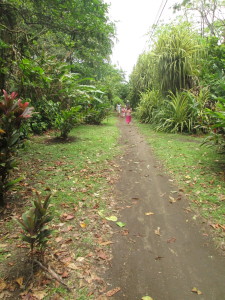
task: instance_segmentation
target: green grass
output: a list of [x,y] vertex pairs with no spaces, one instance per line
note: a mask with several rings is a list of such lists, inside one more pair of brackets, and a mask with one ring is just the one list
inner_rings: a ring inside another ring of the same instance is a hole
[[203,216],[213,223],[225,224],[225,175],[224,171],[225,167],[225,156],[216,152],[216,148],[211,148],[201,145],[204,138],[201,137],[177,134],[172,134],[156,132],[152,130],[150,125],[142,124],[137,124],[141,131],[147,138],[147,140],[158,158],[163,161],[165,167],[176,180],[181,188],[182,188],[192,201],[193,205],[198,207]]
[[88,206],[90,198],[98,198],[98,195],[103,193],[106,186],[106,178],[100,174],[109,168],[108,162],[118,153],[117,141],[118,137],[118,132],[113,119],[109,119],[107,123],[105,123],[101,126],[81,126],[73,130],[70,135],[75,140],[67,143],[58,143],[53,141],[53,136],[38,136],[33,138],[29,148],[27,148],[26,153],[22,152],[20,158],[26,185],[41,191],[50,189],[55,193],[52,202],[56,205],[55,213],[57,214],[58,205],[60,205],[64,202],[68,204],[78,204],[82,199]]
[[[96,254],[96,250],[99,246],[98,236],[100,234],[103,239],[107,239],[108,230],[98,212],[99,210],[104,209],[106,213],[110,214],[109,201],[109,197],[111,186],[109,183],[115,175],[115,167],[113,160],[120,151],[118,144],[119,132],[116,126],[116,118],[110,118],[100,126],[96,126],[86,125],[75,128],[71,133],[67,142],[56,141],[54,133],[49,133],[42,136],[33,136],[25,149],[20,151],[18,158],[18,172],[15,176],[23,176],[24,178],[13,192],[16,198],[22,198],[23,206],[17,216],[21,215],[31,205],[31,201],[36,197],[35,190],[44,195],[50,192],[52,193],[50,208],[54,217],[50,224],[54,231],[53,237],[49,242],[50,257],[53,257],[53,253],[60,253],[61,247],[66,251],[66,255],[71,258],[74,264],[78,258],[86,257],[90,252],[92,253],[85,263],[85,266],[89,264],[92,259],[97,269]],[[86,299],[92,288],[90,284],[80,288],[76,273],[83,272],[82,266],[80,271],[69,269],[69,286],[78,286],[76,299]],[[70,299],[71,295],[65,296],[65,290],[60,287],[56,287],[52,284],[45,289],[48,291],[47,299],[56,293],[63,295],[63,299]],[[15,231],[15,220],[9,220],[4,223],[4,228],[14,235],[16,232],[20,235],[18,225]],[[12,248],[14,241],[8,235],[7,242]],[[68,220],[64,219],[64,215],[73,215],[74,219]],[[4,259],[4,253],[0,253],[0,261]],[[62,241],[57,243],[56,239],[62,237]],[[68,227],[72,228],[68,231],[62,231]],[[52,263],[57,265],[57,262],[53,258]],[[17,244],[23,243],[18,239]],[[92,299],[92,296],[88,296],[88,299]]]

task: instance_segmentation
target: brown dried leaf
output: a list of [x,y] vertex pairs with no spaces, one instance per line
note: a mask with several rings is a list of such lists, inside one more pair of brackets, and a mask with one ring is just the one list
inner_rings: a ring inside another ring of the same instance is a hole
[[68,264],[68,267],[73,270],[78,270],[79,269],[77,265],[75,263],[72,263]]
[[101,242],[100,245],[104,246],[109,245],[115,243],[111,241],[107,241],[105,242]]
[[65,220],[71,220],[75,218],[75,216],[71,214],[69,214],[65,216]]
[[107,260],[108,258],[106,254],[103,250],[100,250],[98,253],[98,257],[104,260]]
[[69,277],[69,273],[66,271],[65,270],[61,276],[63,278],[68,278]]
[[159,256],[158,256],[154,259],[156,260],[160,260],[165,257]]
[[62,237],[57,237],[55,240],[58,244],[61,240],[62,242]]
[[176,238],[173,237],[169,239],[168,238],[167,243],[171,243],[176,241]]
[[110,297],[114,295],[122,289],[119,287],[117,287],[107,292],[106,295],[108,297]]

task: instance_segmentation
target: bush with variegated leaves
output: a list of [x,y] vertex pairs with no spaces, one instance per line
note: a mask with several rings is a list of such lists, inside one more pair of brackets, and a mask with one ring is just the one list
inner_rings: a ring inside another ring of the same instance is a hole
[[33,107],[29,107],[29,102],[24,102],[20,99],[17,98],[17,93],[13,91],[10,95],[3,89],[4,98],[0,101],[0,206],[3,206],[5,202],[5,192],[17,182],[21,179],[20,178],[10,181],[9,177],[11,172],[16,166],[15,155],[16,157],[16,151],[23,142],[21,129],[22,125],[25,121],[31,117],[33,111]]

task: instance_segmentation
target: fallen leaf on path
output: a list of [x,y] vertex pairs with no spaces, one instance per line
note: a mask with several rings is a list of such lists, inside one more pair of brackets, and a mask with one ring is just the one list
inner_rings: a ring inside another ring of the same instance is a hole
[[170,200],[168,201],[171,203],[175,203],[176,201],[177,200],[173,197],[169,196]]
[[215,229],[222,228],[225,232],[225,226],[224,226],[220,224],[211,224],[209,225]]
[[104,246],[109,245],[115,243],[111,241],[107,241],[105,242],[101,242],[100,245]]
[[160,260],[165,257],[158,256],[154,259],[156,260]]
[[73,270],[78,270],[79,269],[77,265],[75,263],[72,263],[68,264],[68,267]]
[[156,231],[155,229],[155,234],[160,236],[160,227],[157,227]]
[[35,291],[33,292],[33,296],[34,296],[39,300],[40,300],[44,299],[47,294],[47,292],[43,290],[41,291]]
[[193,294],[194,293],[197,293],[198,295],[202,295],[203,293],[195,287],[192,289]]
[[86,228],[87,224],[86,226],[86,223],[82,222],[79,223],[81,224],[79,224],[81,228]]
[[115,216],[109,216],[111,217],[107,217],[104,219],[115,222],[119,219]]
[[100,250],[98,253],[98,257],[104,260],[107,260],[108,258],[106,254],[103,250]]
[[223,229],[225,232],[225,226],[220,224],[219,223],[219,227]]
[[118,222],[116,223],[120,228],[121,226],[121,228],[126,226],[126,224],[122,222]]
[[122,289],[119,287],[116,288],[111,290],[106,293],[106,296],[109,297],[113,296],[114,295]]
[[140,299],[142,300],[153,300],[153,298],[149,296],[145,296]]
[[71,220],[75,218],[75,216],[71,214],[64,214],[62,215],[63,219],[67,220],[65,221]]
[[64,229],[60,231],[64,232],[68,232],[72,230],[73,228],[73,226],[68,226],[67,228],[62,228]]
[[1,279],[0,280],[0,292],[7,288],[7,286],[6,282]]
[[69,277],[69,273],[66,271],[65,270],[61,276],[63,278],[68,278]]
[[219,198],[220,201],[225,201],[225,195],[220,195]]
[[57,237],[55,240],[58,244],[61,240],[62,242],[62,237]]
[[171,243],[176,241],[176,238],[173,237],[169,239],[168,238],[167,243]]
[[83,262],[85,259],[85,257],[79,257],[75,260],[78,262]]
[[19,284],[20,289],[23,285],[23,277],[19,277],[21,278],[17,278],[15,281]]
[[154,213],[152,212],[146,212],[145,215],[148,216],[150,215],[154,215]]

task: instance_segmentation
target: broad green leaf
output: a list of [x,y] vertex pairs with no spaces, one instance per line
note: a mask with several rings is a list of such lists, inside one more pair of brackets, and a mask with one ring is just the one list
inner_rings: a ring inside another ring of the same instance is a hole
[[121,228],[126,226],[126,224],[122,222],[118,222],[116,223],[120,228],[121,226]]
[[153,298],[149,296],[145,296],[140,299],[142,300],[153,300]]

